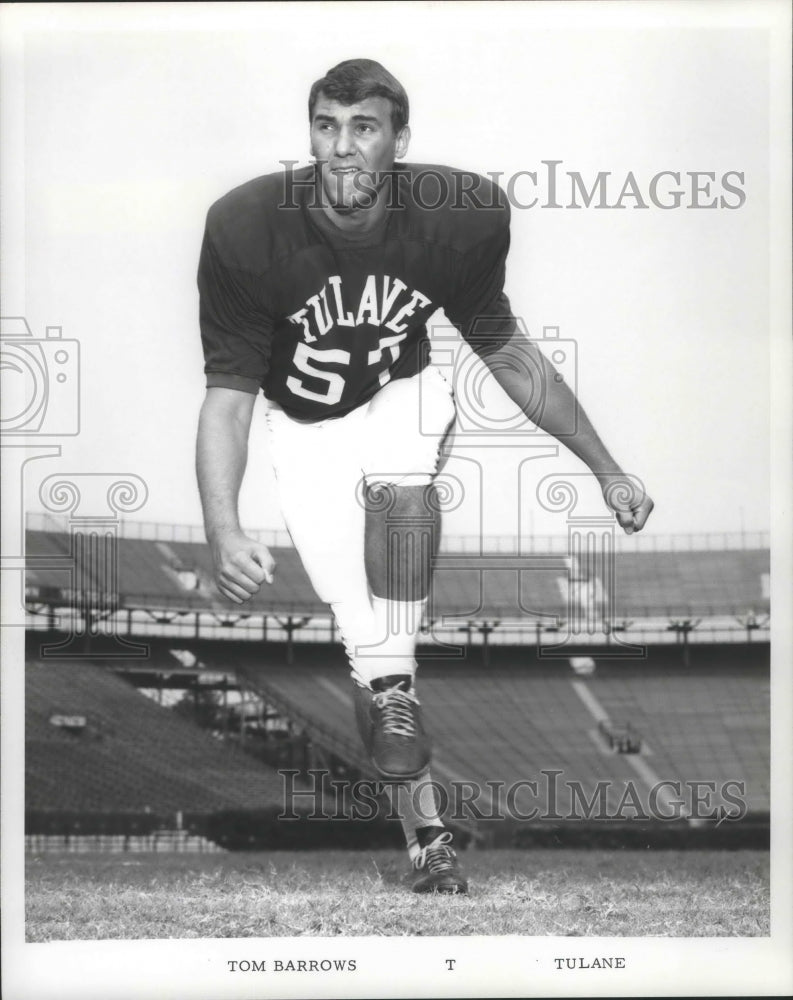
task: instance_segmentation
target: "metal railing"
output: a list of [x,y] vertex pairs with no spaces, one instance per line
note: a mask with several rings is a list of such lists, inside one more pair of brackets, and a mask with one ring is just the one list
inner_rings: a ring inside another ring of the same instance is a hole
[[88,853],[99,852],[128,853],[176,853],[225,853],[223,848],[202,836],[174,830],[170,831],[156,831],[146,835],[94,834],[25,834],[25,850],[29,853]]
[[[166,622],[158,621],[147,612],[135,611],[129,614],[124,610],[110,616],[101,623],[98,635],[120,636],[127,639],[168,638],[176,642],[200,639],[281,643],[290,642],[290,631],[279,624],[277,615],[259,612],[235,621],[233,625],[222,625],[211,612],[193,614]],[[430,644],[433,640],[463,647],[484,645],[485,639],[475,628],[486,620],[494,626],[487,636],[488,645],[536,646],[538,642],[538,619],[490,621],[495,616],[461,617],[443,622],[437,620],[419,640],[420,644]],[[594,632],[573,632],[568,640],[595,646],[615,644],[620,642],[674,644],[680,641],[678,634],[669,626],[681,615],[654,609],[645,616],[633,613],[627,627],[620,625],[607,634],[600,623]],[[770,637],[769,616],[763,615],[750,629],[741,615],[730,615],[722,609],[713,609],[711,614],[699,613],[700,623],[686,636],[689,643],[723,643],[768,642]],[[84,623],[77,610],[66,607],[52,613],[28,614],[26,625],[30,632],[67,634],[84,630]],[[291,635],[295,645],[336,642],[337,632],[330,616],[326,613],[313,615],[306,625]],[[561,641],[566,634],[564,623],[549,628],[550,619],[539,626],[540,642],[544,645],[552,645]],[[466,622],[475,627],[469,632]]]

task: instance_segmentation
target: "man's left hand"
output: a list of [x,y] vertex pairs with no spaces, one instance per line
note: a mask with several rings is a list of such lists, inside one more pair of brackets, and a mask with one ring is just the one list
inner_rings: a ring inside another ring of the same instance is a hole
[[618,523],[628,535],[642,530],[655,504],[636,477],[620,473],[597,474],[606,505],[615,512]]

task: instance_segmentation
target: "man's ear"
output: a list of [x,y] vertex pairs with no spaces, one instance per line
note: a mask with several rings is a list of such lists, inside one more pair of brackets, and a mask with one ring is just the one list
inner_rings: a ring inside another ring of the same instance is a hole
[[409,143],[411,136],[410,128],[406,125],[402,129],[398,135],[396,141],[395,158],[401,158],[405,156],[407,152]]

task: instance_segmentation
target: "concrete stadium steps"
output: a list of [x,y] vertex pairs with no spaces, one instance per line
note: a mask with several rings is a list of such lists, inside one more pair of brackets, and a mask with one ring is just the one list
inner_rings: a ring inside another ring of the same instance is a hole
[[[643,551],[615,553],[614,559],[615,616],[724,615],[767,612],[770,603],[763,591],[762,577],[769,572],[769,550],[715,550],[664,552]],[[535,613],[566,616],[569,568],[566,556],[536,553],[531,558],[531,570],[512,554],[492,552],[442,552],[435,576],[431,615],[510,618]],[[122,605],[234,611],[235,606],[216,595],[210,583],[213,571],[209,547],[200,543],[121,538],[118,542],[119,589]],[[325,614],[328,609],[316,596],[294,548],[274,547],[272,551],[278,565],[273,586],[264,588],[248,604],[246,610],[261,613]],[[27,551],[30,557],[29,587],[69,587],[69,569],[47,569],[39,557],[68,558],[71,554],[71,538],[62,532],[27,531]],[[100,589],[107,586],[94,567],[79,559],[74,579]],[[200,578],[198,590],[187,587],[179,581],[179,570],[195,570]]]
[[[274,771],[237,750],[221,744],[188,721],[159,706],[101,666],[79,662],[38,662],[29,663],[26,669],[26,755],[27,807],[33,809],[68,808],[146,810],[169,812],[259,807],[280,802],[281,783]],[[85,731],[75,735],[49,722],[51,715],[83,716],[89,721]]]

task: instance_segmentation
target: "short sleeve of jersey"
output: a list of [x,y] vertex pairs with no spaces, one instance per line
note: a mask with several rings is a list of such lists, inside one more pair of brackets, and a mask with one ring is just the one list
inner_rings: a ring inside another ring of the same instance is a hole
[[258,394],[268,370],[270,347],[274,322],[254,298],[250,276],[223,263],[208,226],[204,236],[198,270],[199,314],[207,387],[229,388]]
[[461,260],[456,278],[454,296],[444,307],[447,316],[474,350],[483,355],[502,347],[510,338],[516,327],[509,300],[504,291],[506,261],[509,248],[509,215],[507,209],[498,213],[494,231],[465,254]]

